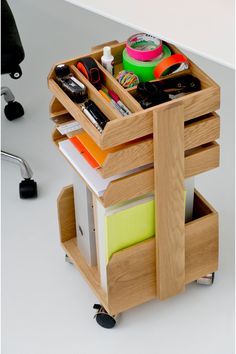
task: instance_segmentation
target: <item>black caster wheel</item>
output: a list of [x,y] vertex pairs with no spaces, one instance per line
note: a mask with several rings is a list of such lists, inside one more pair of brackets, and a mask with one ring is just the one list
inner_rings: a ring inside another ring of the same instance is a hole
[[117,316],[112,316],[108,314],[104,307],[98,304],[96,304],[92,307],[97,310],[97,312],[94,317],[95,317],[97,322],[100,326],[104,328],[109,329],[113,328],[116,324],[116,320],[115,317]]
[[69,256],[66,254],[65,255],[65,262],[66,262],[73,265],[73,263]]
[[214,273],[210,273],[205,276],[201,277],[202,278],[197,279],[197,284],[204,285],[212,285],[214,283],[215,273],[213,272]]
[[37,184],[34,180],[30,179],[24,179],[24,180],[20,182],[19,186],[19,190],[20,198],[23,199],[36,198],[37,196]]
[[21,66],[17,66],[10,74],[10,77],[14,79],[19,79],[22,75],[22,71],[20,67]]
[[6,118],[11,121],[21,117],[24,115],[24,110],[22,106],[19,102],[13,101],[14,102],[10,102],[5,106],[4,111]]

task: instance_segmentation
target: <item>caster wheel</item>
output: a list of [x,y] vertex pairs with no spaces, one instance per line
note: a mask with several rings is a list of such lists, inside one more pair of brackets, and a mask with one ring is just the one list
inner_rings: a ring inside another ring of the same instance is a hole
[[115,317],[117,316],[112,316],[108,314],[104,307],[98,304],[96,304],[92,307],[95,309],[97,309],[97,312],[95,316],[97,322],[100,326],[104,328],[109,329],[113,328],[116,324],[116,320]]
[[4,111],[6,118],[11,121],[21,117],[24,115],[24,110],[22,106],[19,102],[13,101],[14,102],[10,102],[5,106]]
[[73,265],[73,263],[69,256],[66,254],[65,255],[65,262],[66,262]]
[[26,179],[22,181],[21,181],[19,185],[19,190],[20,198],[23,199],[36,198],[37,196],[37,184],[34,180],[30,179]]
[[22,71],[20,67],[21,66],[17,66],[10,74],[10,77],[14,79],[19,79],[22,75]]
[[212,285],[214,282],[215,273],[213,272],[214,273],[210,273],[205,276],[201,277],[202,278],[197,279],[197,284],[204,285]]

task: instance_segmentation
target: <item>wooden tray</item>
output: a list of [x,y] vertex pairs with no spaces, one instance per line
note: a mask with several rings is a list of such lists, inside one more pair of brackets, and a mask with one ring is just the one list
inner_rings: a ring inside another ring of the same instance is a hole
[[[88,120],[81,111],[79,105],[74,103],[62,90],[55,81],[54,67],[58,64],[54,65],[48,77],[48,85],[53,94],[56,98],[51,102],[50,112],[53,117],[60,115],[64,107],[81,125],[102,149],[106,149],[153,133],[153,110],[159,110],[169,106],[172,102],[167,102],[157,106],[144,110],[140,106],[128,91],[121,87],[121,85],[114,79],[110,73],[100,66],[106,85],[114,90],[133,113],[129,116],[123,117],[101,96],[94,86],[90,84],[86,78],[77,70],[75,66],[80,57],[92,56],[99,62],[102,55],[102,49],[94,52],[68,60],[62,62],[69,64],[74,75],[86,85],[88,89],[89,96],[99,107],[110,120],[101,135],[97,130]],[[201,81],[202,90],[174,100],[184,104],[184,116],[186,121],[214,111],[218,109],[220,105],[220,90],[218,85],[194,64],[189,59],[190,65],[190,72]],[[125,45],[123,42],[112,46],[112,53],[116,59],[120,57]],[[168,44],[174,53],[181,53],[176,47]],[[57,99],[60,103],[58,105]]]
[[[148,168],[146,170],[132,174],[126,177],[120,178],[109,183],[108,186],[100,200],[105,207],[111,206],[120,202],[138,197],[147,193],[154,192],[154,168]],[[185,178],[191,177],[198,174],[208,171],[219,166],[220,150],[219,144],[215,142],[211,142],[191,149],[185,152]],[[144,140],[144,142],[138,143],[138,148],[135,146],[129,149],[139,149],[139,144],[145,145],[145,149],[149,151],[149,155],[141,157],[143,162],[153,162],[153,152],[150,148],[151,142]],[[60,141],[61,141],[67,138],[61,135],[56,129],[51,136],[57,147]],[[125,166],[130,169],[129,165]]]
[[[142,138],[121,146],[119,150],[109,153],[101,167],[98,171],[104,179],[111,176],[120,174],[139,167],[153,163],[154,159],[153,152],[153,136],[149,134],[149,136]],[[215,113],[211,113],[204,116],[185,122],[185,126],[184,137],[186,156],[191,155],[191,151],[187,151],[214,141],[219,138],[220,132],[220,117]],[[63,137],[60,134],[52,134],[54,142]],[[71,137],[78,132],[68,133],[67,137]],[[72,117],[67,113],[68,120]],[[67,115],[62,113],[61,117],[65,117]],[[200,151],[203,151],[202,146]]]

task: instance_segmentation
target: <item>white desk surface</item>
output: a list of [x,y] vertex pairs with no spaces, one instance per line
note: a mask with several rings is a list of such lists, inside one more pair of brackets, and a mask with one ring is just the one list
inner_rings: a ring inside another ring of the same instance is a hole
[[186,0],[167,0],[169,1],[157,0],[142,1],[122,0],[117,1],[103,0],[65,0],[69,2],[115,21],[136,29],[139,32],[144,32],[149,33],[178,46],[232,68],[234,67],[234,0],[197,0],[192,1]]

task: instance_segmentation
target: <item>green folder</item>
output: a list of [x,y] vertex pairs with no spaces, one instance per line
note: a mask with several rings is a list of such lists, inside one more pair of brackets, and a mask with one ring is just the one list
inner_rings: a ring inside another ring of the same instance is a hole
[[147,239],[155,235],[155,221],[154,202],[153,197],[149,197],[139,201],[138,203],[131,203],[131,205],[127,205],[122,211],[122,207],[116,210],[112,211],[110,215],[105,215],[105,225],[106,247],[106,257],[107,263],[110,258],[112,254],[120,250]]

